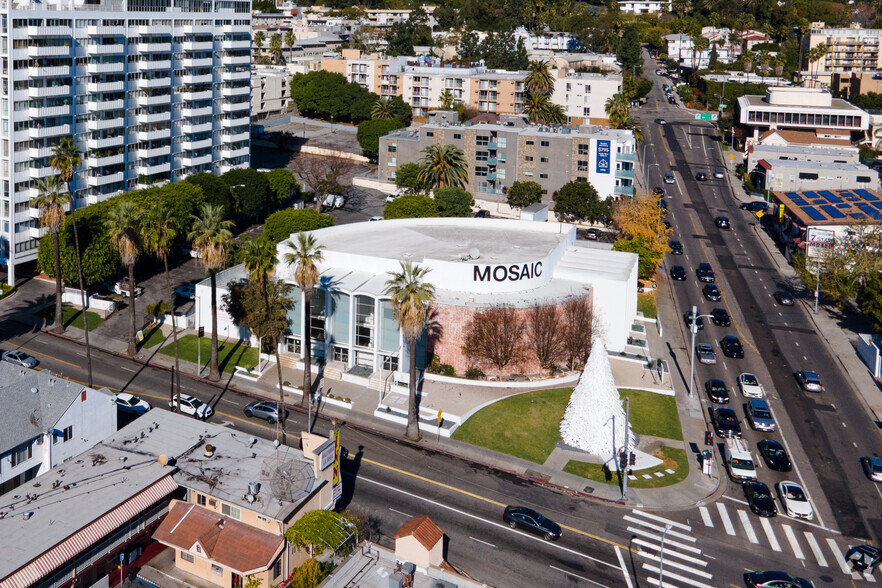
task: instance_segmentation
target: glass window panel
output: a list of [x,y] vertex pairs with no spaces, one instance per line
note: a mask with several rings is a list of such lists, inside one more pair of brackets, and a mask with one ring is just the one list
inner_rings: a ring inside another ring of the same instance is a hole
[[350,315],[349,311],[350,295],[340,292],[331,292],[331,306],[330,313],[332,317],[333,333],[332,338],[335,343],[349,344],[349,323]]
[[292,284],[290,297],[292,301],[291,307],[288,311],[288,319],[289,329],[292,335],[298,336],[302,336],[301,313],[302,315],[302,298],[300,289]]
[[376,322],[374,312],[374,298],[363,295],[357,295],[355,305],[356,312],[355,333],[355,346],[372,348],[374,340],[374,331]]
[[381,307],[382,316],[381,321],[381,329],[380,350],[395,352],[399,346],[399,324],[395,317],[390,300],[381,300]]
[[310,301],[310,335],[312,339],[319,340],[324,340],[325,334],[326,299],[324,290],[317,288],[313,292]]

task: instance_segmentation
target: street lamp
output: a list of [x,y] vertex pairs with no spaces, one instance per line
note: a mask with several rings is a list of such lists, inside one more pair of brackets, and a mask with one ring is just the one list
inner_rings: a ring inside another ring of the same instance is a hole
[[658,583],[659,587],[664,586],[663,581],[663,569],[664,547],[665,540],[667,532],[672,528],[672,524],[666,524],[663,532],[661,537],[659,555],[659,574]]
[[690,326],[690,330],[692,334],[692,345],[690,365],[689,398],[693,396],[694,371],[695,357],[695,336],[697,332],[697,322],[699,318],[713,318],[713,315],[697,315],[697,306],[692,306],[692,318]]

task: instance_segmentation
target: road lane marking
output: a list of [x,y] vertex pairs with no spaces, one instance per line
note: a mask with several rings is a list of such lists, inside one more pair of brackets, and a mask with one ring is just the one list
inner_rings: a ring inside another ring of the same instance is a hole
[[707,527],[712,528],[714,527],[713,521],[706,506],[699,507],[703,522]]
[[477,542],[491,547],[495,549],[497,546],[489,542],[470,536],[468,537],[471,539]]
[[825,538],[841,570],[844,574],[849,575],[854,579],[859,579],[860,575],[849,568],[845,559],[839,547],[833,538]]
[[817,541],[814,537],[810,532],[804,532],[804,536],[812,551],[818,564],[822,567],[828,567],[828,564],[819,545]]
[[[665,570],[670,566],[681,570],[686,571],[709,580],[713,578],[713,575],[703,570],[698,570],[671,560],[668,556],[670,552],[665,552],[664,562]],[[641,552],[639,555],[647,559],[657,562],[661,562],[661,556],[649,554],[645,552]],[[648,564],[644,564],[645,567]]]
[[393,508],[389,507],[389,510],[393,512],[397,513],[410,518],[413,518],[413,515],[397,510]]
[[[359,475],[357,479],[361,482],[368,482],[382,487],[388,490],[409,496],[414,499],[429,503],[437,507],[451,511],[461,515],[505,530],[514,533],[527,539],[533,540],[549,546],[595,562],[617,570],[620,568],[614,564],[588,555],[580,552],[534,536],[512,529],[507,525],[489,520],[416,494],[408,492],[399,488]],[[607,540],[602,540],[608,543],[612,543]]]
[[764,517],[760,519],[761,525],[773,550],[777,552],[781,552],[782,550],[769,520],[769,519]]
[[726,496],[728,495],[723,495],[723,498],[749,507],[749,503],[744,500],[739,499],[734,497]]
[[[637,524],[659,532],[664,532],[666,527],[644,522],[646,521],[625,515],[623,520]],[[692,542],[696,542],[696,538],[672,529],[667,531],[667,535],[668,535]]]
[[733,536],[736,534],[732,523],[724,504],[718,502],[716,505],[723,523],[725,529],[728,534]]
[[[708,562],[702,559],[680,553],[672,549],[665,550],[665,557],[675,557],[694,564],[706,567]],[[634,539],[633,543],[649,548],[657,552],[661,551],[660,546],[659,545],[647,542],[640,539]],[[668,548],[670,543],[666,537],[666,539],[665,543]],[[645,553],[641,551],[641,555]]]
[[[666,535],[665,540],[665,544],[677,547],[679,549],[690,551],[697,554],[701,554],[701,549],[670,539]],[[653,534],[644,530],[632,527],[627,527],[626,530],[637,535],[641,535],[647,538],[660,543],[662,536]],[[635,539],[634,542],[640,541],[639,539]]]
[[784,535],[790,543],[790,546],[793,550],[793,555],[795,555],[797,559],[805,559],[805,555],[802,551],[802,549],[799,544],[796,540],[796,535],[793,531],[793,527],[789,525],[781,525],[781,528],[784,529]]
[[614,549],[621,569],[625,578],[627,588],[634,588],[631,580],[630,574],[624,560],[621,550],[618,546],[615,546]]
[[691,532],[691,526],[684,524],[650,513],[641,511],[642,510],[634,509],[633,508],[632,513],[660,522],[664,523],[669,524],[673,527],[679,528],[689,532]]
[[737,510],[739,518],[744,529],[750,542],[755,544],[759,543],[755,532],[750,522],[747,512],[742,510]]
[[561,572],[565,574],[579,579],[604,588],[609,588],[605,585],[568,571],[557,567],[553,565],[548,566],[553,569]]
[[[665,567],[664,577],[680,581],[696,588],[713,588],[713,587],[684,576],[671,572],[667,572],[667,565]],[[658,574],[660,570],[658,567],[652,566],[644,563],[642,567],[646,570],[653,573]]]

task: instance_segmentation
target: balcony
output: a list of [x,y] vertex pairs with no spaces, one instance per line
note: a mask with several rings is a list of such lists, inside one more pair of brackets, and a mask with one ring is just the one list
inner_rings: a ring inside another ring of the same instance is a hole
[[165,129],[149,130],[140,131],[136,132],[137,140],[142,141],[146,141],[162,139],[166,139],[171,137],[171,131],[170,127]]
[[114,118],[98,119],[87,120],[85,124],[86,130],[94,132],[95,131],[124,127],[125,125],[125,116],[121,112],[120,115]]
[[181,84],[188,85],[209,84],[213,82],[213,77],[211,73],[207,73],[203,74],[185,74],[180,77]]
[[124,32],[120,27],[108,26],[87,26],[87,36],[110,36],[114,37],[120,35]]
[[112,82],[90,82],[86,84],[86,90],[90,93],[115,92],[121,92],[125,90],[125,81],[114,81]]
[[168,162],[154,164],[156,165],[140,164],[136,167],[136,173],[139,175],[153,175],[170,171],[172,165]]
[[27,26],[27,36],[31,38],[44,37],[67,37],[72,36],[73,32],[71,28],[66,26]]
[[251,74],[250,70],[236,71],[231,71],[227,70],[221,72],[221,79],[226,82],[242,80],[250,80]]
[[225,97],[247,95],[251,95],[251,87],[247,85],[245,86],[240,86],[236,87],[230,86],[221,86],[221,95]]
[[238,25],[226,24],[222,26],[221,31],[223,34],[246,33],[251,33],[251,28],[247,25]]
[[184,157],[180,159],[181,166],[187,167],[202,166],[200,165],[210,164],[212,160],[212,155],[210,154],[203,155],[194,157]]
[[202,90],[204,91],[192,92],[188,92],[182,91],[178,93],[185,102],[192,102],[210,99],[213,98],[213,90]]
[[159,78],[139,78],[136,82],[138,88],[156,88],[171,87],[171,77],[161,77]]
[[223,159],[232,159],[238,157],[248,156],[250,152],[250,147],[242,147],[235,149],[223,150],[220,152]]
[[227,113],[243,111],[250,109],[250,101],[244,101],[236,103],[227,102],[221,103],[221,109],[223,113]]
[[179,31],[183,34],[187,35],[204,34],[210,34],[214,31],[211,25],[194,25],[186,25],[179,27]]
[[181,149],[184,151],[192,151],[201,149],[212,148],[212,140],[213,139],[209,138],[199,140],[186,142],[186,141],[181,143]]
[[221,40],[220,43],[221,48],[225,50],[246,49],[251,50],[251,40]]
[[624,152],[615,154],[618,161],[622,161],[635,162],[636,160],[636,152]]
[[167,25],[146,25],[142,26],[134,27],[134,31],[129,28],[129,34],[144,36],[163,36],[172,34],[172,27]]
[[116,165],[124,163],[124,154],[118,154],[105,157],[87,157],[86,160],[87,166],[91,168],[98,168],[111,165]]
[[88,176],[87,182],[90,187],[96,187],[124,181],[124,172],[119,172],[103,175],[96,175]]
[[135,46],[135,50],[142,55],[149,53],[170,53],[172,50],[172,46],[170,42],[165,43],[139,43]]
[[28,136],[32,139],[36,139],[59,136],[66,136],[71,134],[71,124],[64,124],[55,126],[38,128],[32,128],[28,129]]
[[122,73],[125,69],[125,63],[121,62],[97,63],[86,63],[85,69],[87,74],[112,73]]
[[236,163],[237,164],[223,163],[216,167],[218,173],[223,174],[227,172],[231,171],[235,169],[245,169],[249,167],[247,160],[246,162]]
[[86,110],[89,112],[96,112],[112,110],[120,110],[125,107],[125,103],[123,99],[119,99],[115,100],[106,101],[102,100],[91,101],[86,104]]
[[[34,227],[30,227],[27,232],[30,237],[35,239],[39,239],[46,234],[49,228],[40,226],[36,226]],[[30,253],[36,253],[36,249],[31,252]],[[26,253],[23,255],[27,255],[28,253]],[[22,254],[18,254],[17,257],[20,255]]]
[[138,149],[133,155],[139,159],[144,159],[169,155],[171,154],[171,145],[167,145],[158,147]]
[[63,106],[45,106],[28,108],[28,116],[32,118],[40,118],[62,116],[70,113],[70,106],[61,105]]
[[150,113],[142,113],[137,115],[137,122],[141,124],[146,124],[170,121],[171,119],[171,111],[164,111],[166,112]]
[[27,151],[29,158],[34,159],[38,159],[51,156],[54,150],[53,147],[30,147]]
[[139,106],[158,105],[165,105],[171,103],[171,94],[164,94],[166,95],[150,96],[146,95],[142,95],[137,97],[137,102]]
[[213,112],[212,106],[203,106],[205,107],[191,108],[185,107],[181,109],[181,116],[186,119],[192,119],[197,117],[206,116],[211,116]]
[[495,181],[497,178],[497,174],[494,172],[489,172],[491,173],[487,173],[486,178],[489,181]]
[[202,57],[198,58],[188,57],[183,57],[180,61],[181,66],[185,68],[193,68],[212,67],[213,63],[213,57]]
[[233,132],[221,135],[221,141],[226,144],[235,143],[248,140],[250,137],[250,133],[247,131],[240,132]]
[[211,41],[185,41],[181,43],[181,49],[188,52],[197,51],[212,51],[214,48],[214,43]]
[[123,44],[104,44],[102,45],[91,45],[87,46],[87,52],[91,55],[118,55],[123,53],[125,48]]
[[223,65],[248,65],[251,63],[251,59],[250,55],[246,55],[222,56],[219,62]]
[[121,134],[115,137],[95,138],[88,137],[85,142],[86,148],[90,150],[104,149],[123,146],[125,142],[125,136]]
[[171,70],[171,59],[167,60],[155,60],[151,61],[145,60],[138,61],[131,64],[135,70],[140,71]]
[[496,150],[498,147],[498,143],[494,142],[490,142],[487,146],[489,150]]
[[71,47],[63,45],[61,46],[30,46],[27,50],[27,55],[29,58],[52,57],[69,57],[71,52]]
[[499,163],[498,162],[497,158],[493,157],[489,157],[486,161],[488,165],[495,166]]
[[27,67],[27,75],[31,78],[35,78],[52,77],[56,78],[61,77],[70,77],[71,73],[71,67],[67,65],[62,66],[32,67]]
[[212,131],[212,122],[196,123],[191,122],[187,121],[182,123],[180,127],[181,132],[188,135],[199,133],[208,132]]
[[628,170],[617,169],[615,172],[615,178],[623,178],[634,179],[634,170]]
[[220,128],[227,129],[236,127],[244,125],[247,125],[249,121],[248,118],[225,118],[217,121]]
[[615,186],[614,193],[618,195],[622,195],[633,196],[634,192],[634,188],[631,186]]
[[29,168],[29,177],[34,180],[44,178],[53,175],[57,173],[52,167],[48,166],[43,166],[39,167],[33,167]]

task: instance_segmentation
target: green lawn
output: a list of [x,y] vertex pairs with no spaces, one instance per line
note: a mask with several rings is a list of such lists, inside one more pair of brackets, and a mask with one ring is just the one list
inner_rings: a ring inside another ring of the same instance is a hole
[[453,438],[462,441],[541,464],[545,462],[553,450],[557,441],[561,440],[559,429],[559,424],[573,389],[568,388],[529,392],[501,400],[477,412],[453,433]]
[[657,309],[655,300],[655,296],[651,293],[638,293],[638,311],[642,312],[646,318],[655,319],[657,318]]
[[162,331],[161,326],[156,326],[144,330],[144,339],[137,344],[138,349],[145,349],[153,347],[162,343],[166,340],[166,336]]
[[[236,365],[250,369],[258,364],[258,355],[257,348],[246,347],[241,341],[237,343],[218,341],[218,363],[221,370],[233,374]],[[187,335],[178,339],[179,358],[183,360],[197,363],[197,342],[199,338],[195,335]],[[211,342],[211,337],[201,337],[201,359],[204,367],[210,366]],[[159,353],[174,357],[174,347],[171,343],[159,349]]]
[[655,436],[675,440],[683,440],[682,432],[674,396],[668,396],[651,392],[628,389],[619,389],[620,398],[630,397],[630,421],[634,432],[638,434]]
[[[689,470],[688,456],[685,450],[676,448],[661,447],[655,456],[663,460],[662,464],[654,468],[635,471],[638,480],[628,480],[628,488],[656,488],[668,486],[681,482],[688,476]],[[620,486],[621,482],[620,477],[617,472],[607,472],[602,465],[572,460],[564,466],[564,471],[597,482]],[[662,471],[666,469],[674,470],[675,474],[667,474],[662,477],[656,477],[653,473]],[[643,478],[643,474],[648,474],[654,476],[650,479]]]
[[[81,310],[68,305],[62,305],[62,315],[63,324],[67,327],[72,326],[83,330],[84,326]],[[98,314],[87,310],[88,324],[89,330],[92,331],[103,323],[105,319],[101,318]],[[55,308],[54,304],[39,311],[37,315],[48,320],[50,327],[55,318]]]

